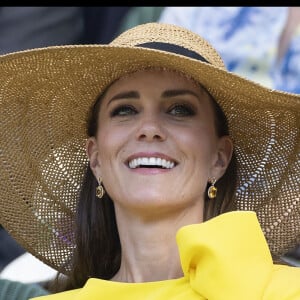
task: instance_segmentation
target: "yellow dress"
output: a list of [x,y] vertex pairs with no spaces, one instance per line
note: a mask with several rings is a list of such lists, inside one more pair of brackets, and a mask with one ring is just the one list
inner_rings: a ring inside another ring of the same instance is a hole
[[203,223],[184,226],[177,233],[177,240],[184,277],[176,279],[152,282],[138,283],[122,283],[93,278],[89,279],[83,288],[51,295],[34,298],[36,300],[95,300],[101,299],[114,300],[133,300],[137,299],[150,300],[206,300],[300,300],[300,268],[273,264],[270,252],[264,236],[262,232],[255,213],[248,211],[236,211],[223,214]]

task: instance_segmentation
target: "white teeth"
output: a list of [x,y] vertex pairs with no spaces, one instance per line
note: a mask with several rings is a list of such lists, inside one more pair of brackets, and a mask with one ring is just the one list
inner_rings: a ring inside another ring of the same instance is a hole
[[171,161],[167,161],[167,160],[155,157],[139,157],[141,158],[136,158],[130,161],[129,163],[129,167],[133,169],[142,166],[155,166],[170,169],[174,167],[175,165],[175,163]]

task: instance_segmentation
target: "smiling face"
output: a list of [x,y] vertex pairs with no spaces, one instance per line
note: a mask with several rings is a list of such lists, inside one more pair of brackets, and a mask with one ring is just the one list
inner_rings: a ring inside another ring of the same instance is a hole
[[91,168],[97,178],[101,176],[106,190],[116,205],[130,209],[137,209],[154,213],[157,208],[161,212],[169,212],[173,210],[198,207],[203,210],[204,195],[209,178],[215,177],[219,178],[223,175],[231,157],[232,145],[228,137],[219,138],[216,133],[213,108],[208,93],[192,80],[174,72],[157,70],[144,70],[125,76],[111,85],[102,99],[98,122],[99,126],[96,137],[88,138],[87,149]]

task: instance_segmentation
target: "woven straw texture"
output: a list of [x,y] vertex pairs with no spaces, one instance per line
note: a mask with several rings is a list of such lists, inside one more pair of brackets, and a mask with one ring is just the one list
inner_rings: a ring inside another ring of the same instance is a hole
[[[96,97],[109,83],[127,73],[149,67],[163,67],[178,70],[188,74],[207,88],[224,110],[229,120],[230,132],[235,144],[240,171],[236,201],[239,209],[256,211],[272,252],[279,255],[292,248],[300,241],[300,183],[299,168],[300,96],[270,90],[225,70],[223,62],[215,50],[205,41],[190,31],[170,25],[150,23],[138,26],[124,33],[109,45],[89,45],[53,47],[10,54],[0,57],[0,109],[1,113],[0,130],[0,223],[31,253],[52,267],[67,272],[71,254],[74,247],[73,218],[83,175],[88,162],[85,153],[85,118],[89,107]],[[201,54],[209,63],[157,50],[146,49],[134,46],[149,41],[177,44]]]

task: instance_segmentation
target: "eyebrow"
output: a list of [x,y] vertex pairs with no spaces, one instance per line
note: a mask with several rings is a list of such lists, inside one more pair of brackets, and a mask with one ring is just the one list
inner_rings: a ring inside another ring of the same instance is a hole
[[140,95],[137,91],[125,91],[127,92],[122,92],[118,94],[117,94],[111,98],[107,104],[107,106],[113,101],[121,99],[124,99],[133,98],[137,99],[141,96]]
[[[171,90],[167,90],[163,92],[161,96],[164,98],[180,96],[181,95],[185,95],[187,94],[195,96],[197,98],[199,98],[199,95],[198,95],[194,92],[190,90],[182,89],[173,89]],[[108,105],[113,101],[121,99],[127,99],[132,98],[136,99],[140,98],[140,96],[139,92],[135,91],[125,91],[127,92],[122,92],[118,94],[117,94],[110,99],[107,105]]]
[[197,98],[199,98],[199,95],[198,95],[194,92],[190,90],[182,89],[174,89],[170,90],[167,90],[162,93],[162,97],[173,97],[187,94],[195,96]]

